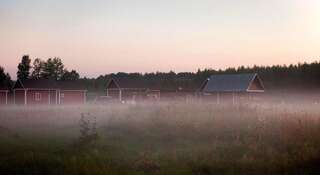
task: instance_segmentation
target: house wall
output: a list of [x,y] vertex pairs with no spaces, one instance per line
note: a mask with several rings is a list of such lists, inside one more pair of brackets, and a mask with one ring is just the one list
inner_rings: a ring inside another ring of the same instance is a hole
[[85,101],[86,97],[84,96],[86,96],[86,92],[84,91],[65,91],[61,90],[60,93],[60,104],[83,104],[87,101]]
[[[27,104],[30,105],[40,105],[49,104],[49,97],[50,91],[48,90],[28,90],[27,93]],[[36,93],[39,93],[41,97],[37,101],[36,97]]]
[[184,100],[188,97],[190,96],[194,96],[195,94],[195,92],[183,91],[161,91],[161,99],[164,100],[173,100],[171,99],[178,100]]
[[256,78],[252,83],[249,88],[249,90],[264,90],[260,83],[258,79]]
[[24,95],[24,90],[15,90],[15,93],[14,98],[15,104],[19,105],[23,105],[24,103],[24,97],[25,93]]
[[120,96],[119,92],[120,94],[120,89],[107,89],[107,91],[106,95],[112,97],[112,99],[119,99],[119,94]]
[[4,91],[0,91],[0,105],[5,105],[7,102],[6,97],[7,99],[7,92]]
[[58,95],[59,92],[56,90],[51,90],[50,93],[50,104],[58,104],[59,93]]
[[221,92],[219,93],[210,93],[201,96],[203,101],[207,101],[224,104],[233,104],[233,103],[237,104],[242,103],[246,103],[251,102],[249,103],[261,101],[261,95],[264,93],[245,92]]

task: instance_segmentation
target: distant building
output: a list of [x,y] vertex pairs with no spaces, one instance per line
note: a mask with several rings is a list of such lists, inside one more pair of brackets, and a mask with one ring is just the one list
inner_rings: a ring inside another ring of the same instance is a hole
[[121,101],[133,101],[145,99],[156,99],[156,100],[160,99],[160,90],[153,87],[153,84],[151,84],[145,81],[139,79],[119,78],[112,77],[107,84],[106,89],[106,95],[113,98],[113,99]]
[[9,88],[7,86],[1,85],[0,86],[0,105],[4,105],[8,104],[8,98]]
[[200,93],[204,96],[215,96],[218,103],[225,97],[229,97],[231,96],[233,103],[241,96],[250,94],[254,94],[264,92],[264,86],[261,79],[259,78],[258,74],[254,73],[250,74],[229,74],[213,75],[211,76],[206,80],[205,81],[200,88]]
[[13,88],[13,92],[14,104],[31,105],[41,105],[45,104],[49,105],[54,104],[82,104],[86,102],[86,91],[84,88],[80,88],[75,81],[73,82],[62,82],[53,80],[45,79],[34,79],[30,80],[17,80]]

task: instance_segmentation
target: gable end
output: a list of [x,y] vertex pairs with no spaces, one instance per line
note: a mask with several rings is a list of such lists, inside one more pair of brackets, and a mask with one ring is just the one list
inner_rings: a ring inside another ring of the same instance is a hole
[[261,80],[258,76],[257,74],[256,74],[251,81],[248,87],[247,91],[250,92],[250,91],[253,92],[264,92],[264,86]]

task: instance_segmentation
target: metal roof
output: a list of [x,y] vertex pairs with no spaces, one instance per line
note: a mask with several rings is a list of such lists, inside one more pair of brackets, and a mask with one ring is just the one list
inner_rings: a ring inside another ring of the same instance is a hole
[[248,74],[230,74],[214,75],[210,76],[204,85],[202,92],[209,92],[207,93],[214,92],[247,92],[251,84],[254,80],[257,77],[260,84],[262,88],[263,86],[261,80],[259,79],[257,74],[255,73],[250,73]]

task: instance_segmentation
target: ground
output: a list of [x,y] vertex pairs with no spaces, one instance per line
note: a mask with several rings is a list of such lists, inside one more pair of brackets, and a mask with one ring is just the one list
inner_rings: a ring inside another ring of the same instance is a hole
[[77,174],[183,174],[205,175],[214,174],[319,174],[320,168],[320,109],[317,104],[302,105],[278,104],[256,104],[218,105],[208,102],[163,102],[149,104],[145,103],[137,104],[110,104],[102,106],[92,105],[60,107],[10,107],[0,108],[0,175],[27,174],[66,174],[70,175]]

